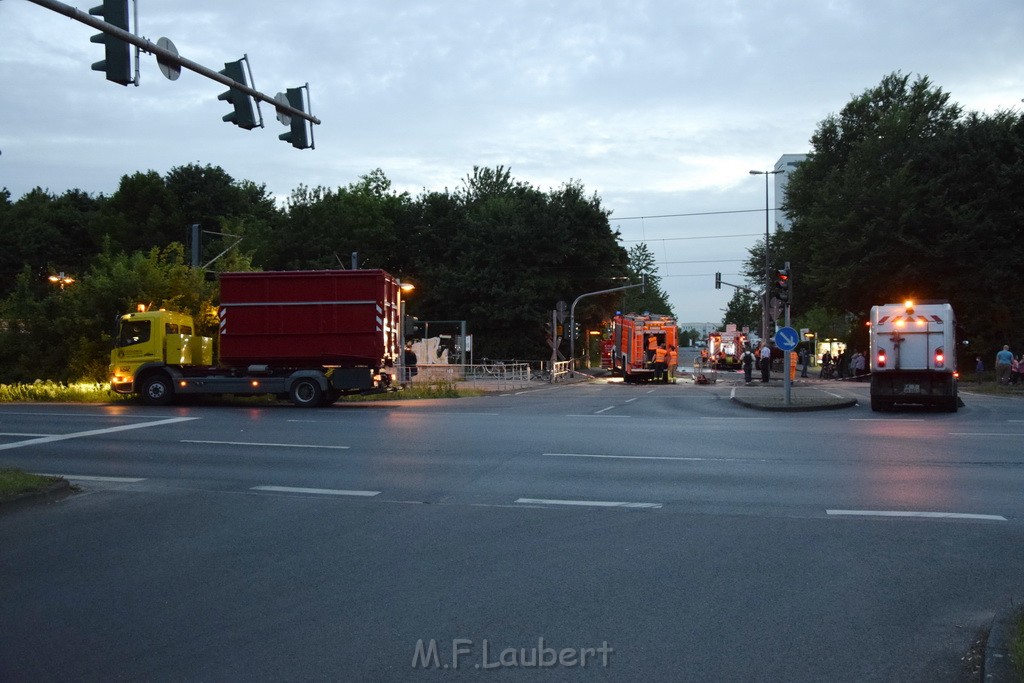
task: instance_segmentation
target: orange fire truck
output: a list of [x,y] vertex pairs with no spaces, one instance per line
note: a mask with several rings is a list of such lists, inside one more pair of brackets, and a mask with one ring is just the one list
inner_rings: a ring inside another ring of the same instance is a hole
[[634,383],[654,380],[658,376],[654,366],[653,354],[647,353],[652,346],[666,345],[666,349],[678,346],[678,331],[675,319],[667,315],[651,314],[644,315],[632,314],[617,314],[613,321],[611,361],[613,373],[622,375],[626,382]]
[[702,355],[707,361],[717,363],[720,369],[737,369],[741,367],[740,360],[747,338],[743,332],[738,330],[736,324],[728,323],[725,331],[713,331],[709,336],[707,348]]

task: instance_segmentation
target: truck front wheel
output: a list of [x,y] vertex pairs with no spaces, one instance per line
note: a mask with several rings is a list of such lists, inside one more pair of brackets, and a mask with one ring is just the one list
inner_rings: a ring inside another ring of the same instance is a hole
[[165,406],[171,403],[174,397],[174,393],[173,386],[169,378],[161,374],[147,376],[143,381],[139,392],[142,402],[147,405],[154,406]]
[[316,407],[322,405],[323,397],[323,391],[316,379],[305,377],[296,380],[292,385],[289,393],[291,401],[297,406],[302,407]]

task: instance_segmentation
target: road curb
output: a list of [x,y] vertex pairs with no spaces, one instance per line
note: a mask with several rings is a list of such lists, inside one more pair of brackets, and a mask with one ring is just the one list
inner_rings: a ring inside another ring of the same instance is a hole
[[7,498],[0,498],[0,512],[4,512],[19,509],[33,505],[56,502],[70,495],[74,491],[69,481],[60,478],[45,488],[20,494]]
[[1018,605],[1002,611],[996,615],[986,642],[982,673],[982,680],[988,683],[1016,683],[1022,679],[1017,676],[1015,665],[1011,657],[1011,648],[1019,620],[1024,614],[1024,609]]
[[858,404],[857,399],[852,399],[830,403],[794,405],[767,405],[745,400],[734,396],[732,400],[739,404],[752,409],[771,412],[807,412],[829,410],[835,410],[854,407]]
[[790,405],[786,405],[781,391],[764,388],[760,388],[745,392],[738,387],[734,387],[730,396],[731,401],[751,409],[772,412],[806,412],[828,410],[835,410],[854,407],[858,404],[858,399],[851,397],[836,396],[819,392],[808,396],[805,390],[792,395]]

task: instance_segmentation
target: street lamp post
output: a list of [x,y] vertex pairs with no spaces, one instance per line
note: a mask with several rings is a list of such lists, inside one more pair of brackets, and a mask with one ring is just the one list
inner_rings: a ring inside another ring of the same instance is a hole
[[762,299],[762,330],[761,334],[762,340],[767,341],[769,333],[769,302],[771,286],[771,279],[769,245],[770,210],[768,181],[770,175],[775,175],[783,172],[783,169],[768,171],[749,170],[750,175],[765,175],[765,204],[766,210],[764,257],[765,270],[764,275],[764,293]]

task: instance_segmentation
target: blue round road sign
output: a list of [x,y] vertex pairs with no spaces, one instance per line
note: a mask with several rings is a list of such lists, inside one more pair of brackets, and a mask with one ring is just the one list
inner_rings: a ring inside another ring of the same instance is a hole
[[778,347],[784,351],[790,351],[794,349],[799,342],[799,335],[795,329],[791,327],[783,327],[776,331],[774,339]]

